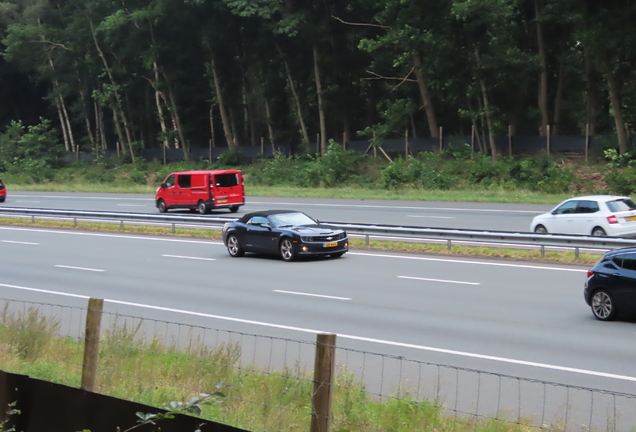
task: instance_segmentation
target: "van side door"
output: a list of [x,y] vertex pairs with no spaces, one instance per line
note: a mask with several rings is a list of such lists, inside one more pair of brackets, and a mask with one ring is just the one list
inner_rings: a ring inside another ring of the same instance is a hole
[[[177,179],[177,199],[178,203],[181,207],[185,207],[192,204],[191,189],[191,174],[178,174]],[[193,204],[196,206],[196,203]]]

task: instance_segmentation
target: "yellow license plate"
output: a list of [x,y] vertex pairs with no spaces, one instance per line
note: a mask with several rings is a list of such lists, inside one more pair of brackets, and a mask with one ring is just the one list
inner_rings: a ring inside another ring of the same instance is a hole
[[626,218],[628,222],[629,221],[633,221],[636,220],[636,216],[630,216]]
[[218,198],[217,203],[223,203],[227,202],[227,199],[219,199]]
[[338,242],[331,242],[327,243],[324,243],[324,247],[334,247],[338,245]]

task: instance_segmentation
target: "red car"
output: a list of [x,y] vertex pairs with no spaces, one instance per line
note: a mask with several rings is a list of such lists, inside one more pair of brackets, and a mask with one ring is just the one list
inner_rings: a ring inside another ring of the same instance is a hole
[[184,209],[197,210],[202,214],[209,213],[212,209],[227,208],[232,212],[236,212],[245,202],[243,178],[240,170],[212,170],[208,171],[193,171],[172,173],[168,175],[156,192],[155,200],[157,208],[163,213],[171,209]]
[[6,188],[1,180],[0,181],[0,202],[4,202],[6,199]]

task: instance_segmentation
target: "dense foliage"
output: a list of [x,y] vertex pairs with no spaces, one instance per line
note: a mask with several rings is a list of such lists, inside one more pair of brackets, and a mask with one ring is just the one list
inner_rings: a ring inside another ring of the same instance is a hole
[[[629,151],[628,125],[636,125],[635,33],[631,30],[636,14],[636,3],[629,0],[320,0],[312,1],[290,0],[7,0],[0,3],[0,128],[16,122],[25,126],[38,125],[40,116],[53,122],[65,150],[101,152],[116,149],[133,159],[138,148],[178,147],[205,146],[211,138],[217,146],[258,145],[262,142],[299,144],[319,140],[324,155],[330,139],[337,141],[366,137],[378,144],[384,138],[408,134],[415,137],[461,134],[478,133],[482,152],[492,153],[494,134],[507,134],[509,125],[514,134],[584,134],[588,125],[590,134],[614,134],[621,154]],[[413,172],[409,183],[444,187],[450,174],[418,175],[414,161],[405,162]],[[335,176],[325,177],[319,161],[313,161],[317,176],[302,181],[339,182]],[[475,178],[492,178],[492,173],[474,173]]]

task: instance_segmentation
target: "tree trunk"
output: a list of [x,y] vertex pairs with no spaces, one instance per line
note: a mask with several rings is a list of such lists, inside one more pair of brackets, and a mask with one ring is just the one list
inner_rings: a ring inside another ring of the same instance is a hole
[[596,135],[596,118],[598,103],[596,88],[593,77],[591,67],[589,56],[589,53],[586,49],[585,56],[586,80],[586,123],[589,124],[589,134],[592,136]]
[[92,151],[97,153],[98,149],[97,150],[97,145],[90,121],[88,113],[88,107],[86,103],[86,94],[84,90],[80,90],[80,95],[82,106],[82,112],[85,122],[88,136]]
[[429,94],[425,77],[423,73],[420,54],[418,51],[414,51],[413,58],[415,69],[415,73],[423,104],[427,118],[431,137],[434,138],[439,138],[439,129],[432,101]]
[[554,109],[554,113],[553,124],[550,129],[552,135],[557,135],[559,126],[562,108],[563,97],[563,93],[565,69],[565,55],[562,55],[559,61],[559,74],[557,82],[557,90],[555,98]]
[[303,142],[309,143],[309,139],[306,125],[305,124],[302,113],[302,110],[299,98],[295,88],[294,82],[292,78],[290,69],[288,63],[285,59],[281,50],[280,47],[277,47],[286,69],[286,72],[288,81],[296,107],[297,116],[303,137]]
[[117,90],[118,86],[113,76],[110,68],[103,52],[97,40],[94,28],[92,21],[89,21],[90,26],[94,43],[99,56],[101,59],[110,81],[113,88],[116,106],[113,109],[114,119],[116,123],[116,130],[122,146],[127,146],[133,163],[135,162],[135,156],[132,148],[132,144],[129,139],[130,135],[128,127],[128,123],[123,112],[122,111],[121,116],[126,133],[126,138],[124,135],[119,124],[120,118],[119,110],[122,106],[121,98]]
[[322,91],[322,87],[320,78],[320,74],[318,62],[318,53],[316,44],[313,45],[314,69],[315,79],[316,85],[318,105],[319,114],[320,134],[320,143],[321,155],[325,155],[327,148],[325,117],[323,100]]
[[182,146],[183,153],[185,161],[190,161],[189,147],[187,142],[184,136],[179,114],[172,88],[166,79],[167,85],[171,111],[173,115],[176,126],[177,133]]
[[165,148],[169,148],[168,133],[166,124],[162,105],[161,100],[160,92],[158,88],[159,82],[159,74],[157,62],[153,60],[153,71],[155,79],[154,83],[152,83],[153,88],[155,92],[155,101],[157,109],[157,113],[161,129],[163,136],[163,144]]
[[619,146],[619,151],[621,155],[627,152],[627,136],[624,123],[623,121],[618,82],[614,74],[608,58],[605,56],[602,57],[602,62],[610,95],[610,99],[614,117]]
[[61,102],[62,111],[66,127],[69,140],[70,146],[72,152],[76,152],[77,150],[71,125],[67,110],[65,104],[63,97],[59,94],[60,104]]
[[56,94],[55,100],[55,104],[57,109],[61,127],[62,131],[65,148],[65,151],[69,152],[70,151],[70,145],[63,114],[61,106],[60,98]]
[[538,107],[540,111],[542,120],[541,121],[541,130],[540,135],[544,137],[547,133],[549,121],[547,98],[547,72],[546,59],[542,29],[540,21],[540,13],[539,0],[534,0],[535,13],[535,17],[537,33],[538,52],[541,72],[540,73],[540,79],[538,93]]
[[275,145],[274,140],[274,134],[271,119],[271,113],[268,99],[266,97],[265,99],[266,119],[270,143],[273,150]]
[[210,63],[213,79],[216,94],[224,132],[225,137],[227,142],[230,149],[236,148],[236,142],[228,119],[227,110],[224,102],[217,72],[214,59],[212,52],[211,47],[208,46],[209,53],[210,57]]
[[[497,157],[496,145],[495,145],[493,125],[491,116],[489,103],[485,84],[484,80],[480,76],[479,82],[481,89],[483,101],[486,120],[488,128],[488,133],[491,153],[493,161],[496,161]],[[475,47],[475,55],[477,63],[478,69],[481,73],[481,62],[478,49],[479,48]]]

